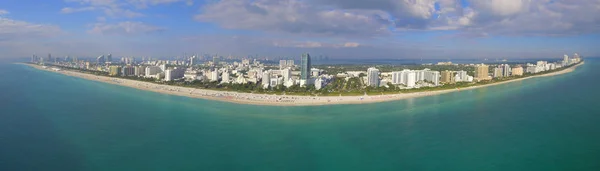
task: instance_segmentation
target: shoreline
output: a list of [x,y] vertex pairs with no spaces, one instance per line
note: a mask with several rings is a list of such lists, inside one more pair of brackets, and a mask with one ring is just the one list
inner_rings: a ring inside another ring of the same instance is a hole
[[37,69],[90,80],[117,85],[148,91],[165,94],[220,101],[232,103],[269,106],[310,106],[333,105],[356,104],[363,104],[383,102],[400,100],[421,97],[437,95],[465,90],[469,90],[519,81],[531,78],[552,76],[559,75],[571,72],[584,63],[584,61],[578,64],[570,67],[563,70],[544,74],[494,83],[477,86],[473,86],[457,89],[451,89],[419,92],[364,96],[307,96],[285,95],[278,95],[258,94],[234,92],[212,90],[193,88],[159,84],[127,79],[107,77],[73,71],[63,70],[57,71],[37,65],[20,63]]

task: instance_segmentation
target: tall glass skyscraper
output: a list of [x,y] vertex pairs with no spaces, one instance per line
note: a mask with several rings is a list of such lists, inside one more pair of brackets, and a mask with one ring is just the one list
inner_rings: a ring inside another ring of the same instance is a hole
[[307,53],[303,53],[301,57],[301,75],[300,79],[303,80],[307,80],[309,79],[311,74],[310,72],[311,66],[311,62],[310,55]]
[[106,61],[104,55],[100,55],[102,56],[97,57],[97,64],[104,64]]
[[106,57],[106,62],[112,62],[112,54],[108,54],[107,59]]

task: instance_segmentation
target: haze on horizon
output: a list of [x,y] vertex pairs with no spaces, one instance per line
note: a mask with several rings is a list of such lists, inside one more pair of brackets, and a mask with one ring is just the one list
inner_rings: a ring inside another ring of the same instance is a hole
[[0,58],[27,57],[35,53],[41,56],[50,53],[54,56],[96,56],[110,53],[116,56],[146,56],[159,57],[198,53],[244,56],[258,54],[262,56],[297,56],[301,53],[322,54],[335,58],[523,58],[557,57],[576,52],[585,56],[600,56],[600,49],[596,48],[600,41],[600,0],[63,0],[49,0],[42,3],[38,0],[2,0],[0,6]]

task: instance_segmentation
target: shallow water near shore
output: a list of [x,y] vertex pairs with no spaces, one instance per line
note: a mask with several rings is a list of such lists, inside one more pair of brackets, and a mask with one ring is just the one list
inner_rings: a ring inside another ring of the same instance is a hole
[[72,77],[19,65],[0,63],[4,71],[0,75],[1,104],[0,121],[0,170],[462,170],[600,170],[600,110],[597,100],[600,95],[600,60],[588,59],[585,64],[570,73],[549,77],[534,78],[505,84],[433,96],[372,104],[294,107],[245,105],[160,94]]

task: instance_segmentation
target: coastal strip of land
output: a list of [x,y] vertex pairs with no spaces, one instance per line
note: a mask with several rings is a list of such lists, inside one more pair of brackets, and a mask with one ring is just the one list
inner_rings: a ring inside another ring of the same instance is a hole
[[519,81],[531,78],[553,76],[568,73],[573,71],[579,66],[584,64],[584,61],[578,64],[562,70],[549,73],[499,82],[488,84],[457,89],[452,89],[406,93],[382,95],[356,96],[306,96],[284,95],[274,95],[246,93],[211,90],[185,87],[166,85],[153,83],[112,77],[102,76],[66,70],[55,70],[37,65],[29,64],[24,64],[34,68],[46,71],[54,72],[70,76],[112,84],[135,88],[137,89],[167,94],[212,100],[244,104],[275,106],[309,106],[326,105],[349,104],[361,104],[391,101],[413,98],[436,95],[479,88]]

